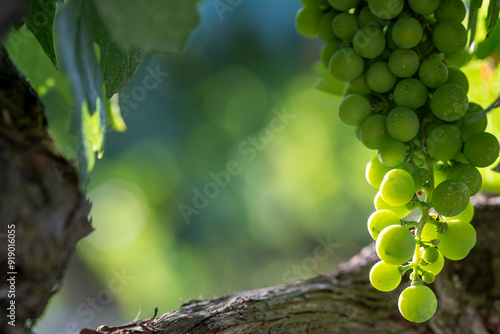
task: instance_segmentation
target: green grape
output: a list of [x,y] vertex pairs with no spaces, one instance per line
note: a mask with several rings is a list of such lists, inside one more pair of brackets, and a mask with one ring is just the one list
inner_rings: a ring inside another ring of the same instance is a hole
[[435,279],[435,275],[429,272],[424,272],[422,276],[422,279],[424,283],[429,284],[433,283]]
[[474,166],[479,167],[486,167],[494,163],[499,155],[499,143],[496,137],[490,133],[486,132],[479,132],[471,135],[465,142],[463,148],[463,152],[464,156],[469,163]]
[[383,179],[386,174],[392,169],[382,164],[379,160],[378,156],[374,156],[368,163],[366,167],[365,174],[367,180],[370,185],[377,189],[379,189]]
[[386,203],[383,199],[381,195],[380,190],[376,195],[374,199],[374,205],[376,210],[389,210],[395,213],[399,218],[403,218],[407,216],[410,212],[406,205],[397,206],[393,206]]
[[329,70],[333,77],[339,81],[345,82],[346,81],[350,81],[358,77],[363,72],[364,64],[363,58],[354,52],[353,48],[342,48],[334,53],[330,60],[329,65]]
[[386,121],[386,128],[389,135],[394,139],[398,140],[402,142],[407,142],[414,138],[418,132],[419,128],[419,121],[417,116],[414,111],[408,108],[404,107],[396,107],[391,110],[387,116]]
[[376,242],[376,250],[379,257],[386,263],[396,265],[402,264],[408,262],[413,256],[415,248],[415,242],[414,235],[405,227],[398,225],[392,225],[383,229],[379,235]]
[[471,165],[467,164],[461,164],[454,167],[448,174],[447,179],[459,181],[465,183],[469,189],[470,193],[469,192],[469,197],[475,195],[481,189],[482,183],[482,177],[478,169]]
[[349,85],[345,85],[343,89],[342,95],[344,98],[348,96],[349,95],[355,94],[354,93],[351,89]]
[[381,145],[378,152],[379,160],[385,165],[389,167],[394,167],[398,166],[403,163],[406,159],[407,155],[407,150],[405,146],[402,142],[396,140],[390,139],[386,139]]
[[399,266],[395,265],[388,264],[382,261],[379,261],[371,268],[369,276],[372,286],[379,291],[388,292],[393,290],[399,286],[402,277],[399,271]]
[[361,124],[372,112],[372,108],[369,101],[364,96],[357,94],[350,94],[345,97],[340,103],[338,109],[339,117],[344,124],[352,125],[356,126]]
[[460,151],[462,147],[462,142],[460,130],[456,126],[449,124],[443,124],[434,128],[428,135],[426,143],[426,147],[429,154],[432,158],[443,161],[448,161],[454,158]]
[[420,191],[425,183],[430,179],[430,173],[424,168],[420,168],[416,166],[413,164],[407,162],[402,164],[398,168],[402,169],[408,172],[412,177],[414,181],[415,185],[414,193],[415,192],[416,193]]
[[466,113],[462,118],[457,121],[455,125],[460,129],[462,136],[463,140],[465,140],[473,134],[479,132],[484,132],[487,126],[487,119],[485,110],[478,104],[470,101],[468,109]]
[[476,242],[476,234],[475,230],[471,224],[459,221],[448,221],[446,230],[438,235],[439,244],[438,247],[443,256],[451,260],[460,260],[466,257],[470,251],[474,246]]
[[428,59],[421,63],[420,67],[418,72],[419,78],[427,87],[432,88],[436,88],[442,85],[447,81],[449,73],[447,68],[445,64],[441,60],[435,59]]
[[468,204],[470,191],[465,183],[453,180],[445,180],[435,187],[433,192],[431,201],[436,212],[444,216],[453,216],[462,212]]
[[386,44],[387,46],[390,50],[394,50],[399,48],[394,41],[392,37],[392,33],[394,25],[395,22],[390,22],[387,27],[386,36]]
[[468,92],[469,88],[469,83],[467,78],[465,74],[460,70],[456,68],[454,68],[448,67],[448,78],[446,82],[447,83],[453,83],[458,85],[463,88],[466,93]]
[[433,247],[427,247],[422,250],[422,258],[428,263],[433,263],[437,261],[439,257],[439,253],[437,249]]
[[434,186],[436,186],[438,185],[447,179],[447,174],[442,167],[443,165],[442,163],[438,163],[433,166],[434,182]]
[[368,230],[372,238],[376,241],[381,231],[385,228],[392,225],[401,225],[400,220],[398,216],[394,212],[387,210],[378,210],[371,214],[367,222]]
[[423,31],[422,27],[418,20],[414,18],[410,17],[403,17],[396,22],[393,27],[392,33],[392,37],[396,45],[401,48],[406,49],[412,48],[419,44],[422,39]]
[[427,100],[428,96],[428,92],[426,87],[422,81],[417,79],[411,78],[406,79],[402,80],[395,86],[393,94],[395,103],[399,106],[406,107],[413,109],[417,109],[423,106]]
[[469,223],[471,222],[474,215],[474,207],[470,201],[469,202],[466,208],[459,214],[455,216],[450,217],[446,217],[444,218],[448,221],[453,220],[457,220],[462,222]]
[[347,12],[343,12],[335,16],[332,22],[332,26],[333,32],[340,40],[345,41],[350,41],[358,29],[356,16]]
[[385,125],[386,121],[386,117],[380,114],[376,114],[370,116],[364,120],[360,127],[360,135],[361,141],[367,148],[372,149],[378,149],[381,145],[383,141],[387,138],[386,126]]
[[373,64],[369,67],[366,73],[366,80],[368,85],[372,90],[376,92],[381,93],[389,92],[394,86],[396,82],[396,77],[390,70],[387,63],[379,61]]
[[330,60],[334,53],[342,48],[341,42],[336,40],[337,41],[332,41],[325,44],[322,49],[321,52],[321,58],[322,62],[327,69],[328,69]]
[[464,116],[468,109],[468,98],[466,92],[459,86],[455,84],[445,84],[436,89],[431,99],[431,109],[435,116],[443,120],[448,122],[457,120]]
[[371,93],[371,89],[368,85],[366,81],[366,76],[364,71],[360,76],[349,82],[349,86],[355,94],[367,95]]
[[437,307],[437,300],[433,291],[428,287],[421,285],[416,285],[406,288],[400,295],[398,302],[399,309],[404,318],[415,323],[421,323],[427,321],[435,314]]
[[394,206],[400,206],[406,204],[413,198],[414,194],[415,184],[411,175],[406,171],[402,169],[393,169],[385,175],[380,187],[380,191],[383,199],[387,204]]
[[462,22],[466,15],[466,9],[462,1],[463,0],[441,0],[439,6],[434,12],[434,16],[437,21],[442,21],[449,20],[458,22]]
[[349,9],[354,8],[359,4],[361,0],[328,0],[329,4],[335,9],[341,11],[348,11]]
[[313,5],[317,6],[328,7],[329,5],[328,1],[326,0],[302,0],[302,3],[305,5]]
[[319,22],[323,14],[322,10],[318,7],[310,5],[306,5],[298,10],[296,17],[296,28],[299,33],[303,36],[307,38],[314,38],[318,36],[319,32]]
[[433,42],[437,49],[447,55],[451,55],[456,54],[463,50],[467,43],[467,31],[463,25],[459,22],[449,21],[442,21],[434,28],[432,36]]
[[371,26],[379,28],[384,27],[387,21],[381,19],[377,17],[370,11],[368,6],[364,6],[359,12],[358,17],[358,26],[359,28],[363,28],[367,26]]
[[467,48],[463,48],[465,49],[456,54],[452,55],[447,55],[446,58],[448,61],[450,66],[458,68],[463,66],[467,64],[472,58],[472,56],[471,51]]
[[[444,266],[444,258],[442,254],[441,254],[438,249],[438,258],[435,262],[426,264],[427,265],[422,265],[421,267],[424,271],[433,273],[435,275],[439,274],[442,270]],[[426,226],[429,225],[431,224],[426,224]]]
[[331,12],[324,13],[319,22],[318,29],[319,37],[325,42],[336,41],[337,39],[332,29],[332,22],[336,14],[334,11],[329,11]]
[[370,11],[375,15],[380,18],[385,19],[390,19],[394,18],[400,14],[403,9],[404,5],[404,0],[367,0]]
[[417,72],[419,68],[419,57],[415,51],[411,49],[395,49],[391,54],[388,61],[388,65],[391,72],[397,76],[402,78],[406,78],[411,76]]
[[408,3],[411,9],[415,12],[422,15],[429,15],[435,11],[438,7],[440,3],[440,0],[408,0]]
[[372,26],[368,26],[358,30],[354,35],[353,40],[353,47],[356,52],[363,57],[368,59],[372,59],[377,57],[381,55],[385,48],[385,38],[381,30],[376,27]]

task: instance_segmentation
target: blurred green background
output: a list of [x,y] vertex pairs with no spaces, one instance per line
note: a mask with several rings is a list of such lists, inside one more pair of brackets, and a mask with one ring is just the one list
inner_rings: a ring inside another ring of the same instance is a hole
[[[312,67],[319,57],[321,41],[301,38],[294,29],[295,13],[301,4],[299,0],[223,2],[232,10],[220,11],[219,0],[200,2],[201,22],[181,58],[156,54],[147,57],[120,98],[123,116],[128,127],[125,133],[110,132],[106,139],[104,157],[97,163],[88,188],[95,232],[80,242],[61,290],[53,299],[44,317],[34,331],[41,333],[77,333],[80,328],[119,324],[134,318],[140,308],[142,318],[150,317],[155,305],[163,313],[178,308],[183,301],[219,296],[238,291],[270,286],[329,273],[339,263],[347,259],[372,240],[366,230],[366,219],[373,210],[373,197],[376,192],[364,179],[365,164],[375,153],[364,148],[356,139],[353,129],[340,123],[336,110],[340,98],[315,90],[319,80]],[[37,73],[30,79],[46,103],[52,133],[65,155],[74,156],[75,139],[68,134],[71,126],[71,92],[65,78],[53,70],[48,60],[32,39],[24,37],[9,44],[10,53],[28,53],[35,59],[24,64],[26,72]],[[143,83],[156,71],[164,74],[152,77],[157,84],[153,89]]]

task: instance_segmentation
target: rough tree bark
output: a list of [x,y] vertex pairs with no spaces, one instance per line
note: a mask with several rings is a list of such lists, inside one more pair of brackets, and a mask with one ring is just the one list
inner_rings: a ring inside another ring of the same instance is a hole
[[92,230],[87,217],[89,206],[82,193],[76,168],[59,154],[47,131],[47,124],[42,104],[27,80],[20,75],[9,59],[6,50],[0,45],[0,243],[0,306],[2,310],[0,321],[0,333],[31,333],[30,328],[43,313],[50,298],[57,290],[77,242]]
[[[431,333],[448,334],[475,334],[500,333],[500,227],[500,197],[482,198],[477,199],[475,217],[472,223],[478,234],[477,244],[464,261],[446,261],[445,267],[431,286],[436,292],[438,299],[438,311],[430,321],[422,324],[409,323],[400,316],[397,305],[397,299],[400,291],[408,285],[404,284],[396,291],[389,294],[375,291],[369,283],[368,274],[373,262],[378,261],[373,245],[366,246],[360,253],[338,267],[331,276],[321,276],[305,281],[238,293],[217,299],[188,302],[175,311],[168,313],[121,333],[327,333],[394,334],[398,333],[417,334]],[[95,330],[82,330],[80,334],[95,334]]]

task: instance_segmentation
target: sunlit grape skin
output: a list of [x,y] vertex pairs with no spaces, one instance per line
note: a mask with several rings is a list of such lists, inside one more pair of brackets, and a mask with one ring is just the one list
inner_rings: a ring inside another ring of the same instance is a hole
[[388,264],[382,261],[378,261],[372,268],[369,275],[371,284],[373,285],[373,287],[380,291],[386,292],[394,290],[400,284],[401,280],[401,275],[397,265]]
[[402,264],[410,260],[413,255],[415,247],[415,242],[413,234],[405,227],[396,225],[385,227],[379,235],[376,242],[376,247],[377,253],[381,260],[389,264],[397,265]]
[[437,300],[435,294],[428,287],[421,285],[407,287],[400,295],[398,302],[399,309],[402,315],[408,320],[417,323],[421,323],[430,319],[436,311],[437,307]]

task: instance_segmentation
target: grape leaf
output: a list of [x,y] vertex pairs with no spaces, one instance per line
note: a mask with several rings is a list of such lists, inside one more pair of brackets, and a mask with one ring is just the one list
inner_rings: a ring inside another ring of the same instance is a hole
[[469,41],[469,45],[474,42],[474,40],[477,24],[478,15],[478,11],[479,9],[482,5],[483,0],[471,0],[469,3],[469,9],[468,24],[467,29],[470,33]]
[[488,8],[487,21],[488,25],[487,29],[488,33],[487,34],[486,39],[488,39],[499,17],[500,11],[500,0],[490,0],[490,2]]
[[51,61],[53,65],[57,68],[57,58],[54,45],[53,31],[56,8],[55,0],[33,0],[29,11],[26,18],[26,25],[31,32],[32,32]]
[[103,21],[113,37],[121,47],[127,50],[134,47],[142,49],[148,52],[162,52],[170,54],[181,54],[191,32],[199,22],[199,17],[196,6],[199,0],[151,0],[147,1],[137,0],[93,0]]
[[61,9],[56,20],[56,27],[59,37],[61,63],[72,83],[75,99],[75,110],[74,124],[77,129],[79,145],[78,164],[81,177],[84,185],[95,163],[96,153],[102,154],[106,121],[106,115],[102,87],[103,83],[102,74],[94,48],[93,39],[90,32],[93,28],[88,26],[91,22],[86,19],[86,15],[82,15],[88,8],[89,1],[73,0]]

